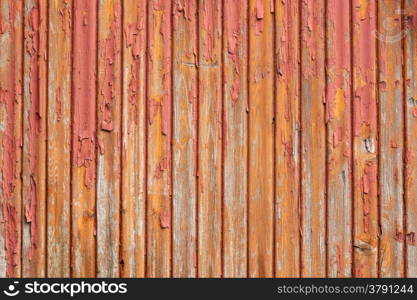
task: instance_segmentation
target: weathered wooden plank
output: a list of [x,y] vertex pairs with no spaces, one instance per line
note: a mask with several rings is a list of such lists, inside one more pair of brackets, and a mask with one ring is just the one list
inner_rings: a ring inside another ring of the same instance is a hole
[[98,131],[97,136],[100,152],[97,159],[97,259],[97,277],[119,277],[120,220],[120,195],[121,173],[121,101],[121,59],[122,9],[120,0],[102,1],[98,2],[98,92],[97,125]]
[[351,159],[352,155],[351,131],[351,64],[350,1],[328,0],[326,6],[326,54],[326,113],[327,135],[326,145],[327,153],[327,241],[328,253],[327,262],[328,266],[327,277],[351,277],[352,251],[352,177]]
[[326,201],[325,197],[326,179],[325,111],[324,107],[325,95],[325,71],[324,67],[325,47],[324,37],[325,19],[324,0],[316,1],[302,1],[301,30],[302,35],[301,42],[301,129],[301,149],[302,153],[301,166],[301,233],[302,237],[301,254],[301,277],[326,277]]
[[276,174],[275,181],[275,213],[276,223],[275,240],[276,244],[275,265],[275,276],[280,277],[298,277],[300,273],[300,213],[299,209],[300,201],[300,106],[300,38],[299,34],[300,10],[298,2],[276,0],[275,5],[275,16],[276,46],[275,53],[276,57],[275,76],[276,102],[275,106],[276,134],[275,147],[276,151],[275,162],[275,170]]
[[273,16],[271,12],[270,1],[264,0],[250,0],[249,5],[249,63],[248,67],[249,93],[249,109],[248,124],[249,128],[248,145],[249,164],[248,169],[249,174],[248,187],[248,220],[249,224],[248,259],[248,268],[249,277],[272,277],[274,266],[273,224],[274,216],[274,125],[274,61],[273,57],[274,53],[273,45],[274,35],[274,29]]
[[122,121],[123,125],[122,158],[122,196],[121,261],[121,277],[145,277],[145,232],[146,166],[146,79],[146,58],[145,51],[146,47],[147,5],[147,0],[133,1],[135,0],[123,1],[123,28],[124,32],[123,45],[123,104]]
[[24,62],[24,78],[23,147],[23,193],[25,216],[23,227],[22,246],[22,277],[44,277],[46,266],[46,250],[45,243],[46,215],[45,205],[46,199],[46,131],[47,75],[47,2],[32,0],[25,3],[24,37],[25,41]]
[[175,1],[173,8],[174,21],[173,46],[173,252],[173,277],[196,277],[196,261],[197,251],[196,244],[197,230],[196,226],[197,186],[196,173],[197,169],[197,99],[198,95],[197,68],[197,51],[198,47],[197,30],[197,1],[193,0]]
[[70,191],[71,185],[71,79],[71,46],[72,36],[71,32],[72,20],[72,3],[65,0],[55,0],[49,2],[48,70],[48,99],[47,118],[48,122],[47,159],[47,236],[47,277],[70,277],[70,207],[71,195]]
[[402,63],[403,58],[401,36],[397,36],[401,31],[401,1],[378,1],[378,33],[377,31],[379,58],[378,62],[379,72],[379,134],[380,166],[379,170],[380,202],[380,237],[379,260],[381,277],[401,277],[404,273],[404,247],[402,242],[397,240],[403,235],[403,137],[403,108]]
[[172,100],[171,95],[171,34],[172,30],[171,19],[171,1],[164,1],[153,0],[148,2],[149,45],[148,62],[147,93],[148,132],[147,139],[147,168],[148,172],[147,183],[147,267],[146,275],[150,277],[168,277],[171,273],[171,187],[172,180],[171,155]]
[[89,1],[75,0],[73,3],[74,7],[73,20],[73,47],[72,82],[73,118],[72,131],[72,234],[71,257],[72,270],[71,275],[75,277],[94,277],[96,273],[96,168],[96,80],[97,22],[97,1]]
[[354,0],[352,10],[352,34],[353,64],[353,92],[352,111],[353,129],[354,189],[353,193],[354,205],[354,225],[353,245],[354,249],[353,276],[358,277],[378,277],[378,263],[378,191],[377,176],[378,172],[377,105],[377,74],[376,53],[377,39],[373,36],[376,28],[377,12],[377,6],[375,1],[368,1]]
[[231,1],[223,0],[224,9],[223,26],[224,30],[223,37],[223,72],[224,76],[223,105],[224,114],[223,121],[223,155],[224,159],[223,196],[223,276],[228,277],[247,277],[247,188],[248,160],[247,151],[248,119],[247,115],[248,103],[247,66],[248,44],[247,38],[248,34],[247,5],[246,1],[235,0]]
[[405,141],[404,150],[405,156],[404,160],[405,164],[405,184],[406,230],[402,240],[406,243],[406,272],[404,275],[408,277],[417,277],[417,246],[416,242],[417,222],[417,186],[415,183],[417,176],[417,162],[416,158],[417,152],[417,142],[416,138],[417,132],[417,46],[417,1],[413,0],[405,0],[405,12],[407,17],[403,31],[405,35],[404,48],[405,46],[405,79],[405,118],[404,122],[405,128]]
[[2,48],[0,52],[0,166],[0,197],[1,201],[0,214],[0,277],[21,277],[21,242],[22,196],[21,192],[22,186],[21,172],[22,168],[22,153],[21,149],[22,139],[22,106],[23,100],[22,96],[23,80],[22,76],[23,32],[23,1],[0,1],[0,43]]
[[198,160],[198,266],[198,277],[220,277],[222,273],[222,252],[221,248],[222,238],[222,161],[222,88],[221,49],[222,45],[221,38],[222,30],[221,21],[222,11],[221,13],[222,4],[220,0],[199,0],[199,68],[198,97],[199,101],[198,116],[198,149],[199,153]]

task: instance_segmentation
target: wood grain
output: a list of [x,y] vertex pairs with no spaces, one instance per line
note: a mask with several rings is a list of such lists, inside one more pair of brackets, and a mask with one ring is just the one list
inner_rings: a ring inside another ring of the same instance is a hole
[[47,175],[47,233],[48,262],[47,273],[48,277],[70,277],[70,225],[71,217],[70,213],[71,197],[71,115],[72,108],[71,101],[71,62],[72,36],[71,32],[72,22],[72,3],[64,0],[49,1],[49,7],[48,78],[48,112]]
[[416,45],[417,33],[416,23],[417,21],[417,1],[411,0],[406,0],[404,9],[405,17],[403,30],[405,34],[404,45],[405,78],[404,79],[405,97],[404,102],[405,106],[405,118],[404,122],[405,128],[405,138],[404,153],[405,171],[404,175],[405,187],[405,228],[405,234],[402,239],[406,246],[406,265],[405,276],[414,278],[417,277],[417,258],[416,239],[415,235],[417,231],[417,207],[416,203],[417,193],[417,187],[414,182],[417,177],[417,163],[416,159],[417,147],[417,142],[415,138],[417,131],[417,100],[417,87],[416,83],[417,77],[417,43]]
[[198,90],[197,61],[198,38],[197,33],[197,0],[176,1],[173,7],[173,29],[173,119],[173,161],[173,277],[195,277],[197,272],[197,210],[197,121]]
[[0,0],[0,277],[407,277],[417,277],[416,222],[417,133],[416,54],[417,0],[138,0],[83,1],[79,0]]
[[73,106],[72,119],[72,182],[71,191],[72,195],[71,204],[72,221],[71,256],[71,276],[78,277],[96,277],[96,159],[96,111],[97,105],[96,101],[97,93],[96,89],[97,63],[97,3],[93,1],[74,0],[73,5],[73,42],[72,49],[73,53],[72,74],[72,100]]
[[300,10],[299,3],[290,1],[286,2],[276,0],[275,5],[275,30],[276,34],[275,41],[275,85],[276,91],[275,100],[275,152],[275,220],[276,224],[275,239],[276,246],[275,263],[275,276],[280,277],[298,277],[300,273],[300,209],[300,125],[300,52]]
[[24,73],[29,75],[24,77],[24,99],[23,116],[24,120],[23,133],[23,184],[24,218],[22,240],[22,277],[44,277],[46,269],[46,243],[45,238],[46,220],[46,132],[47,116],[46,112],[47,102],[47,26],[48,22],[47,13],[47,2],[33,0],[24,2],[25,21],[24,26],[24,40],[25,44],[24,59]]
[[402,7],[400,1],[378,1],[378,49],[379,53],[378,66],[379,71],[378,78],[379,112],[379,144],[380,156],[379,160],[380,214],[380,240],[379,251],[380,277],[402,277],[404,273],[404,247],[401,237],[404,233],[403,215],[404,211],[403,198],[403,146],[404,142],[403,111],[404,107],[403,100],[403,89],[402,80],[403,72],[402,63],[403,59],[402,46],[402,37],[398,36],[402,30],[402,18],[399,13]]
[[274,38],[274,29],[273,16],[270,9],[270,1],[249,1],[249,60],[248,67],[249,95],[249,106],[248,125],[249,129],[248,144],[248,156],[249,162],[248,171],[249,175],[248,184],[248,254],[248,277],[272,277],[274,273],[274,247],[273,243],[274,229],[273,221],[274,217],[274,167],[274,61],[273,57],[274,51],[272,42]]
[[145,260],[146,222],[145,218],[146,200],[146,130],[147,125],[146,116],[146,63],[147,59],[146,55],[147,23],[146,17],[147,13],[147,0],[136,0],[123,1],[123,82],[122,141],[122,182],[121,241],[121,277],[145,277]]
[[377,182],[378,162],[377,93],[377,69],[376,54],[377,40],[374,35],[377,21],[377,6],[375,1],[361,1],[357,0],[352,3],[353,15],[352,33],[353,53],[353,97],[352,106],[353,120],[353,157],[354,187],[353,196],[354,202],[353,221],[354,277],[378,277],[378,240],[379,236],[378,207],[378,187]]
[[149,46],[148,48],[147,107],[148,132],[147,138],[147,264],[146,274],[150,277],[169,277],[171,273],[171,232],[172,228],[171,215],[172,154],[171,144],[172,132],[171,128],[172,124],[171,58],[172,54],[171,35],[172,28],[171,15],[172,11],[171,2],[153,0],[148,2]]
[[326,83],[326,114],[327,136],[326,142],[327,156],[327,238],[328,256],[327,261],[328,267],[327,276],[332,277],[351,277],[352,253],[352,176],[351,160],[352,156],[351,133],[351,60],[350,5],[350,1],[328,0],[326,6]]
[[22,270],[21,261],[22,225],[20,221],[22,217],[22,144],[23,72],[23,18],[23,1],[0,1],[0,20],[1,28],[0,43],[2,47],[0,54],[0,154],[1,161],[0,194],[1,203],[0,214],[0,277],[20,277]]
[[248,44],[247,40],[248,30],[248,22],[247,15],[248,7],[246,2],[238,0],[231,1],[223,0],[223,7],[223,78],[223,160],[224,167],[223,186],[223,277],[245,277],[247,273],[247,207],[248,141],[248,118],[247,114],[248,106],[248,68],[247,64],[248,52]]
[[198,29],[199,39],[199,63],[198,99],[199,103],[198,110],[198,172],[198,255],[197,260],[199,277],[220,277],[222,273],[222,253],[221,249],[222,237],[222,131],[222,87],[221,83],[222,77],[222,58],[221,54],[222,44],[222,28],[221,24],[222,10],[221,0],[199,0],[199,25]]
[[325,119],[325,56],[325,35],[325,11],[324,0],[316,1],[303,1],[301,9],[301,79],[301,156],[301,227],[301,277],[326,277],[326,197],[326,147],[325,140],[326,136]]
[[97,277],[119,277],[120,213],[121,141],[121,100],[121,62],[122,14],[121,1],[115,0],[113,1],[99,1],[98,6],[98,82],[97,135],[99,151],[97,159],[97,228],[102,229],[97,232],[97,262]]

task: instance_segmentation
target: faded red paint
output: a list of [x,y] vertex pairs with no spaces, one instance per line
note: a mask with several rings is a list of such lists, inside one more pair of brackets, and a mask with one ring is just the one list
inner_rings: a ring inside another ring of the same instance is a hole
[[31,172],[30,177],[29,195],[29,201],[25,203],[25,213],[26,221],[31,224],[31,248],[28,256],[31,257],[33,253],[33,249],[36,248],[37,236],[36,232],[37,228],[37,219],[36,212],[38,203],[37,194],[37,184],[34,176],[37,169],[39,134],[41,125],[40,120],[42,118],[40,105],[38,80],[39,76],[39,65],[38,61],[39,57],[39,7],[33,7],[29,16],[29,28],[27,28],[25,33],[26,45],[26,50],[30,56],[30,75],[29,73],[30,82],[29,86],[30,90],[30,103],[31,105],[29,113],[29,163]]
[[213,52],[215,40],[215,35],[219,33],[215,31],[215,21],[219,12],[218,11],[218,7],[216,4],[216,0],[204,0],[202,10],[202,17],[203,27],[207,35],[207,39],[203,42],[205,43],[204,52],[204,57],[206,61],[214,61],[214,54]]
[[[96,178],[101,154],[114,162],[121,156],[120,170],[115,168],[104,175],[106,180],[119,179],[123,188],[114,203],[120,224],[121,262],[115,254],[114,269],[128,275],[168,276],[173,274],[221,276],[326,276],[415,276],[415,170],[415,136],[417,113],[415,90],[415,39],[417,14],[415,1],[363,0],[311,0],[291,1],[269,0],[192,0],[114,1],[118,7],[80,0],[62,0],[54,2],[8,0],[0,12],[0,39],[8,41],[6,54],[1,53],[0,119],[1,173],[1,208],[0,269],[6,276],[41,274],[48,270],[48,245],[60,240],[59,228],[43,227],[64,223],[56,218],[63,206],[55,207],[53,217],[44,211],[44,203],[63,189],[61,183],[48,184],[60,170],[50,163],[58,154],[50,149],[62,141],[72,150],[56,160],[71,164],[71,192],[57,202],[72,201],[67,235],[73,235],[63,252],[71,254],[72,266],[64,266],[72,275],[87,276],[101,275],[96,254],[110,242],[101,236],[110,232],[119,238],[118,227],[100,228],[105,222],[96,221],[96,191],[102,192]],[[73,70],[61,76],[50,58],[52,46],[44,46],[54,29],[73,46],[66,59]],[[375,40],[374,33],[383,30],[385,19],[394,28],[407,30],[410,35],[398,44]],[[24,106],[20,102],[22,91],[19,64],[24,66],[25,91]],[[44,228],[58,232],[52,243],[43,232]],[[30,3],[23,16],[15,13],[22,3]],[[47,79],[54,83],[51,94],[45,95]],[[176,253],[181,251],[187,260],[187,271]],[[97,11],[101,17],[115,19],[112,25],[97,19]],[[408,8],[402,17],[396,13],[397,7]],[[24,28],[24,41],[14,30]],[[100,214],[107,215],[110,210],[102,204]],[[117,196],[119,182],[112,181]],[[185,235],[177,234],[186,226]],[[9,16],[2,15],[8,7]],[[73,87],[68,92],[66,82]],[[42,224],[46,215],[48,225]],[[59,257],[54,263],[62,265]]]
[[[116,45],[116,36],[118,31],[121,26],[121,18],[118,12],[120,10],[116,10],[113,22],[111,26],[111,32],[110,36],[106,39],[103,46],[105,50],[103,59],[105,62],[104,78],[101,93],[104,97],[104,101],[102,105],[101,109],[103,113],[103,118],[101,126],[101,129],[105,131],[112,131],[114,128],[114,123],[111,109],[115,95],[115,67],[114,63],[116,56],[118,52]],[[121,4],[117,1],[118,5]]]
[[73,112],[73,150],[74,162],[77,167],[82,167],[86,168],[85,184],[86,188],[90,188],[95,184],[96,172],[95,158],[96,154],[96,113],[95,90],[96,70],[95,72],[96,60],[96,54],[93,49],[95,41],[95,31],[93,26],[87,26],[88,22],[95,23],[96,13],[94,10],[94,5],[88,1],[76,1],[74,4],[76,9],[89,12],[82,17],[78,14],[75,15],[74,22],[74,45],[80,45],[74,48],[73,69],[73,101],[74,105]]
[[[17,111],[16,107],[17,95],[21,95],[21,86],[17,83],[17,79],[14,71],[16,67],[16,57],[17,53],[12,52],[9,62],[8,86],[4,88],[0,87],[0,104],[5,104],[6,120],[6,127],[1,144],[3,148],[2,167],[2,207],[5,225],[5,240],[7,267],[7,276],[13,277],[14,273],[14,268],[17,263],[16,258],[18,253],[19,247],[18,243],[19,239],[19,224],[16,210],[12,203],[12,197],[15,191],[16,183],[18,176],[16,168],[20,158],[17,154],[20,141],[20,137],[16,137],[15,133],[16,115]],[[15,3],[9,1],[9,27],[0,12],[1,24],[1,33],[5,33],[9,28],[9,33],[11,41],[15,41],[16,37],[15,26],[15,18],[16,10]]]
[[227,50],[230,57],[233,63],[234,73],[234,79],[231,88],[230,92],[233,103],[235,103],[238,101],[240,94],[240,88],[241,84],[240,79],[240,66],[241,62],[239,60],[239,47],[242,41],[240,25],[240,18],[239,13],[243,4],[242,4],[240,0],[232,0],[229,5],[225,6],[225,29],[227,33]]

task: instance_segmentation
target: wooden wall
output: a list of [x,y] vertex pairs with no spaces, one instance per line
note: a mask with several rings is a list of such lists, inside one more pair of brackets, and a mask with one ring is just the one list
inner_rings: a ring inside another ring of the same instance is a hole
[[0,0],[0,277],[397,277],[417,277],[417,40],[417,0],[98,0]]

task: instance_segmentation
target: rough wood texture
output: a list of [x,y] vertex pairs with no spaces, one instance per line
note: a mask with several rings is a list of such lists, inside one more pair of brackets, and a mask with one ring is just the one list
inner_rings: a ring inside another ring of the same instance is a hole
[[404,108],[403,97],[403,86],[402,82],[403,70],[402,65],[403,61],[402,42],[401,32],[402,30],[401,1],[378,0],[378,63],[379,75],[378,79],[379,107],[379,161],[380,227],[379,260],[381,277],[402,277],[404,273],[404,246],[402,241],[404,233],[403,215],[404,211],[403,198],[403,168],[404,124],[403,112]]
[[197,112],[198,97],[197,56],[198,43],[197,28],[197,1],[192,0],[176,1],[173,7],[173,25],[174,29],[173,38],[173,153],[173,277],[195,277],[197,268],[196,260],[197,256],[197,214],[196,210],[197,206],[197,121],[198,117]]
[[223,145],[223,160],[224,167],[223,188],[223,277],[245,277],[247,273],[247,190],[248,158],[247,154],[248,132],[248,119],[247,115],[248,103],[247,66],[248,48],[247,33],[248,35],[247,3],[239,0],[223,0],[223,46],[222,50],[223,60]]
[[357,50],[352,52],[353,58],[353,98],[352,102],[353,124],[353,159],[354,185],[353,197],[354,201],[353,220],[354,273],[354,277],[375,277],[379,274],[377,261],[378,257],[378,194],[377,175],[378,170],[377,103],[377,77],[376,52],[377,40],[374,36],[374,31],[376,27],[377,6],[375,1],[365,1],[355,0],[352,4],[353,13],[352,20],[353,49]]
[[301,25],[301,118],[301,227],[301,277],[326,277],[326,201],[325,197],[326,185],[326,179],[325,110],[324,106],[325,98],[325,67],[324,63],[325,45],[324,37],[325,31],[325,8],[323,0],[313,1],[302,0]]
[[199,46],[198,65],[199,69],[198,94],[198,174],[198,255],[197,259],[198,267],[198,276],[203,277],[220,277],[222,273],[222,253],[221,249],[222,237],[222,110],[222,38],[221,13],[222,4],[220,0],[199,0]]
[[329,277],[351,277],[352,253],[352,206],[351,133],[351,51],[350,14],[350,1],[328,0],[326,6],[326,47],[326,114],[327,136],[326,142],[327,156],[327,238],[328,256],[327,260]]
[[171,139],[172,113],[171,66],[172,47],[171,42],[172,26],[171,17],[172,9],[170,1],[148,0],[148,41],[147,96],[147,125],[148,129],[147,136],[147,263],[146,275],[150,277],[169,277],[171,273],[171,236],[172,224],[171,220],[172,158]]
[[71,258],[72,276],[77,277],[91,277],[96,275],[96,167],[96,115],[96,102],[97,50],[97,1],[90,1],[74,0],[73,5],[73,36],[72,49],[73,53],[72,74],[72,102],[73,106],[72,113],[72,192],[71,206],[72,218]]
[[99,150],[97,161],[97,228],[102,228],[101,234],[97,236],[97,277],[119,277],[119,261],[120,231],[119,214],[120,210],[121,144],[121,76],[121,46],[122,30],[121,25],[122,12],[120,0],[104,1],[98,2],[98,80],[97,135]]
[[274,66],[273,51],[274,29],[273,16],[271,12],[270,1],[252,0],[249,3],[249,47],[248,80],[249,84],[248,147],[249,162],[248,171],[249,178],[248,183],[248,256],[248,277],[272,277],[274,273],[274,247],[273,243],[274,229],[274,202],[274,82]]
[[23,132],[23,188],[22,192],[24,213],[22,244],[22,277],[44,277],[46,269],[46,243],[45,239],[46,219],[46,128],[47,112],[46,114],[47,101],[47,28],[48,22],[46,1],[25,1],[24,11],[25,15],[24,28],[24,72],[26,76],[24,77]]
[[416,54],[417,0],[99,0],[0,0],[0,277],[372,277],[417,277],[417,186],[417,140]]
[[404,80],[405,88],[405,97],[404,101],[405,109],[405,144],[403,149],[405,166],[404,174],[405,186],[405,229],[402,242],[406,245],[406,262],[405,276],[410,277],[417,277],[417,255],[416,238],[415,234],[417,230],[417,207],[416,203],[417,195],[417,186],[415,183],[417,176],[417,142],[416,138],[417,130],[417,53],[417,1],[413,0],[405,0],[405,13],[406,17],[403,29],[405,36],[404,52],[405,58],[405,76]]
[[48,250],[47,263],[47,275],[51,277],[70,277],[70,210],[71,196],[70,192],[71,184],[71,113],[72,109],[71,100],[71,62],[72,36],[71,32],[72,22],[72,3],[64,0],[50,1],[49,10],[48,85],[48,106],[47,111],[48,115],[47,172],[47,227],[48,236],[47,245]]
[[0,277],[20,277],[22,269],[21,262],[21,254],[22,210],[22,180],[21,176],[22,162],[22,132],[23,84],[22,71],[23,45],[23,1],[0,1],[0,43],[2,47],[0,54],[0,164],[0,189]]
[[275,26],[276,30],[275,65],[274,71],[275,75],[276,96],[275,109],[275,152],[275,173],[275,219],[276,224],[275,239],[276,246],[275,263],[275,277],[300,277],[300,237],[299,233],[300,227],[300,157],[299,153],[300,147],[300,82],[299,78],[300,72],[300,10],[299,3],[295,1],[285,2],[278,0],[275,3]]
[[146,54],[147,22],[146,18],[147,12],[147,0],[136,0],[123,1],[123,76],[122,149],[122,181],[121,242],[121,277],[145,277],[145,258],[146,222],[145,218],[146,200],[146,80]]

